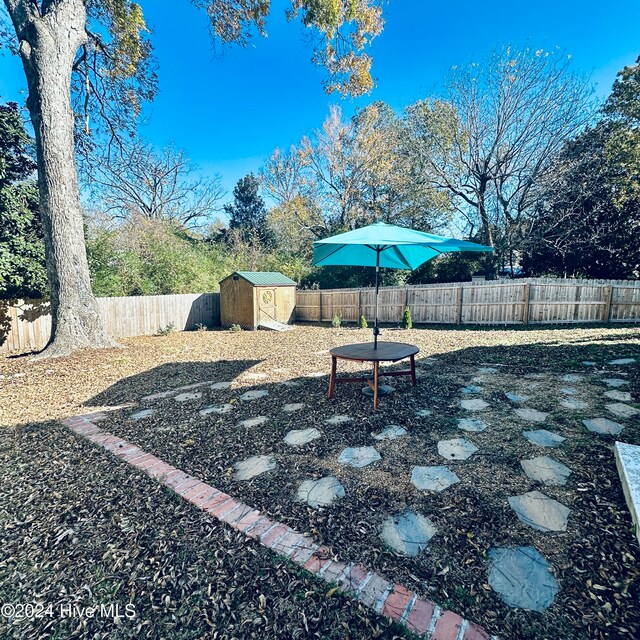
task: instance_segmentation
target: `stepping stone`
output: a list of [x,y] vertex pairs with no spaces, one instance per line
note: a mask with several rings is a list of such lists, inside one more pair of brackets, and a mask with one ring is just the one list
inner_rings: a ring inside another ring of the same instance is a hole
[[134,420],[138,420],[143,419],[149,417],[155,413],[154,409],[144,409],[130,415],[130,418]]
[[617,442],[614,445],[616,463],[627,505],[631,514],[636,536],[640,543],[640,446]]
[[179,394],[174,397],[174,400],[178,402],[184,402],[198,399],[202,397],[202,392],[193,392],[191,393],[185,393]]
[[539,446],[554,448],[560,445],[565,439],[564,437],[544,429],[539,430],[523,432],[523,435],[531,442]]
[[289,387],[296,387],[300,386],[300,383],[296,381],[284,381],[280,383],[281,385]]
[[271,455],[257,455],[249,458],[234,465],[234,479],[238,481],[246,481],[276,468],[276,463],[274,457]]
[[211,385],[210,388],[212,390],[223,390],[231,388],[232,382],[228,381],[224,381],[222,382],[217,382]]
[[522,403],[530,399],[530,396],[523,396],[515,394],[510,392],[506,392],[505,395],[510,401],[518,403]]
[[549,565],[543,556],[533,547],[516,547],[512,548],[491,548],[488,554],[491,564],[488,578],[488,582],[491,587],[508,606],[539,612],[545,611],[552,603],[559,590],[558,582],[551,572]]
[[475,385],[470,385],[460,389],[461,393],[468,394],[473,394],[480,393],[484,390],[480,387]]
[[[391,386],[383,384],[378,384],[378,395],[389,395],[395,392],[395,388]],[[362,388],[362,394],[369,397],[373,397],[373,389],[368,385]]]
[[239,423],[237,427],[250,428],[255,427],[265,423],[268,420],[268,416],[258,416],[253,418],[247,419]]
[[482,367],[477,370],[478,373],[483,374],[490,374],[497,373],[498,371],[499,370],[493,367]]
[[562,378],[563,381],[568,382],[578,382],[583,380],[584,376],[580,374],[565,374]]
[[350,416],[344,415],[336,415],[324,421],[327,424],[334,425],[338,425],[347,423],[352,421],[354,419]]
[[374,439],[379,441],[386,440],[394,440],[406,435],[408,430],[398,425],[388,425],[378,434],[371,434]]
[[539,422],[544,422],[549,414],[534,409],[526,408],[518,408],[520,409],[515,409],[515,413],[521,418],[528,421]]
[[567,466],[547,456],[544,456],[531,459],[521,460],[520,464],[526,474],[530,479],[538,481],[548,485],[557,485],[562,486],[566,484],[567,479],[571,472]]
[[289,446],[298,446],[306,444],[321,437],[321,433],[315,428],[309,428],[301,430],[291,430],[285,435],[284,440]]
[[461,408],[471,411],[480,411],[484,410],[490,406],[488,403],[483,400],[478,398],[479,399],[474,399],[462,400],[460,403]]
[[597,364],[597,362],[593,361],[582,361],[582,365],[587,366],[596,366]]
[[328,374],[324,373],[326,372],[317,371],[319,372],[313,372],[308,374],[307,373],[305,377],[314,378],[318,378],[323,377]]
[[374,447],[368,446],[363,447],[345,448],[340,455],[338,459],[338,463],[356,468],[362,468],[381,459],[379,452]]
[[564,387],[559,390],[564,394],[567,395],[577,395],[579,394],[579,390],[575,388],[571,387]]
[[221,405],[213,405],[205,408],[199,411],[199,415],[203,416],[211,414],[225,414],[233,410],[234,406],[231,404],[226,403]]
[[268,378],[268,374],[264,373],[252,372],[253,373],[248,373],[242,374],[242,378],[244,379],[251,380],[256,380]]
[[628,380],[624,380],[619,378],[605,378],[601,380],[604,383],[608,386],[613,387],[618,387],[629,384]]
[[277,368],[272,370],[274,372],[272,373],[284,374],[289,373],[289,369],[287,368]]
[[381,540],[397,553],[406,556],[416,556],[427,547],[429,541],[437,532],[435,525],[426,517],[411,510],[388,517],[383,523],[380,533]]
[[456,438],[454,439],[439,441],[437,445],[438,453],[447,460],[466,460],[479,449],[473,443],[465,438]]
[[240,396],[240,401],[248,401],[258,399],[267,396],[269,392],[266,390],[252,390],[247,392],[246,392]]
[[416,417],[421,417],[421,418],[430,416],[432,415],[432,411],[428,409],[420,409],[415,412]]
[[345,490],[337,478],[333,476],[329,476],[316,480],[306,480],[299,486],[297,493],[297,500],[305,502],[313,508],[319,508],[329,506],[339,499],[345,497]]
[[583,420],[583,424],[587,427],[588,430],[596,433],[610,435],[617,435],[623,430],[624,426],[621,424],[606,418],[597,418],[591,419]]
[[571,398],[567,398],[560,401],[560,405],[566,408],[576,410],[583,410],[588,408],[588,403],[583,401]]
[[610,365],[628,365],[637,363],[635,358],[621,358],[619,359],[612,360],[607,363]]
[[570,511],[566,506],[538,491],[533,491],[517,496],[508,497],[509,504],[521,522],[539,531],[545,532],[566,531],[568,518]]
[[303,403],[288,403],[290,404],[285,404],[282,409],[283,411],[287,413],[291,413],[299,410],[303,408],[304,408],[305,404]]
[[480,419],[466,418],[461,418],[457,420],[458,428],[470,432],[480,432],[485,431],[488,425],[484,421]]
[[457,475],[445,466],[433,466],[429,467],[413,466],[411,481],[414,486],[420,490],[439,492],[460,481]]
[[525,373],[524,378],[529,379],[542,379],[546,377],[546,374],[539,372],[536,373],[532,373],[526,374]]
[[605,404],[606,409],[615,415],[622,418],[631,418],[639,414],[640,414],[640,410],[630,405],[619,403]]
[[632,402],[632,397],[631,393],[614,390],[610,391],[604,392],[604,396],[608,397],[608,398],[622,402]]

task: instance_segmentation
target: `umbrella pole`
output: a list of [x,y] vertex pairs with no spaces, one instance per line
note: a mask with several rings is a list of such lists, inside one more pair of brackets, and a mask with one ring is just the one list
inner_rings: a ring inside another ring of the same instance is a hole
[[377,349],[378,337],[379,333],[378,322],[378,305],[379,283],[379,273],[380,269],[379,265],[380,259],[380,251],[379,249],[375,252],[377,253],[376,260],[376,275],[375,298],[375,319],[373,332],[374,334],[374,350]]

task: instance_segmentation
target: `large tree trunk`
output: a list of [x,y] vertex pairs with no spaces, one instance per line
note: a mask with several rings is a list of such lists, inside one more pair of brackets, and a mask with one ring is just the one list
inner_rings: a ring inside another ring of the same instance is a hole
[[110,347],[116,344],[107,334],[92,291],[85,245],[74,145],[74,118],[71,106],[71,74],[76,53],[86,39],[86,11],[82,0],[67,0],[54,6],[41,16],[26,3],[15,4],[11,15],[20,43],[20,52],[28,84],[29,93],[27,104],[35,132],[41,217],[43,223],[52,317],[52,332],[50,342],[41,355],[45,357],[66,355],[77,349]]

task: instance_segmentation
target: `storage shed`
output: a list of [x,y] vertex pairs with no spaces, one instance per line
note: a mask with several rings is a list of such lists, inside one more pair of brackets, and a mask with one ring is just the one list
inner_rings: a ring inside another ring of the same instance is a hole
[[296,282],[278,272],[246,272],[236,271],[220,281],[220,301],[221,323],[224,328],[236,324],[244,329],[255,330],[261,325],[267,328],[275,328],[274,323],[290,324],[295,318],[295,308]]

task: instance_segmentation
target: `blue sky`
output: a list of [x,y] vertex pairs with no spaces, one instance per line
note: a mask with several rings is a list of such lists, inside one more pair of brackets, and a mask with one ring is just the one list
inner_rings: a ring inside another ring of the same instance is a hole
[[[575,71],[591,74],[598,96],[606,96],[618,70],[640,55],[640,3],[636,0],[602,0],[524,2],[491,0],[475,1],[392,0],[384,6],[386,27],[371,49],[376,87],[370,96],[354,100],[325,95],[321,85],[322,71],[310,64],[311,50],[300,23],[287,23],[284,17],[285,0],[274,0],[272,13],[267,24],[268,39],[257,37],[247,49],[231,48],[221,55],[215,52],[208,37],[206,16],[185,0],[139,0],[151,30],[159,67],[159,92],[155,102],[147,107],[141,133],[159,147],[172,141],[200,165],[204,174],[219,173],[229,192],[240,177],[257,169],[276,146],[285,147],[319,127],[326,116],[330,104],[340,104],[347,115],[372,100],[383,100],[397,109],[438,91],[441,78],[451,66],[483,58],[495,45],[528,43],[533,49],[559,47],[571,54]],[[24,102],[26,91],[20,62],[5,51],[0,57],[0,99]]]

